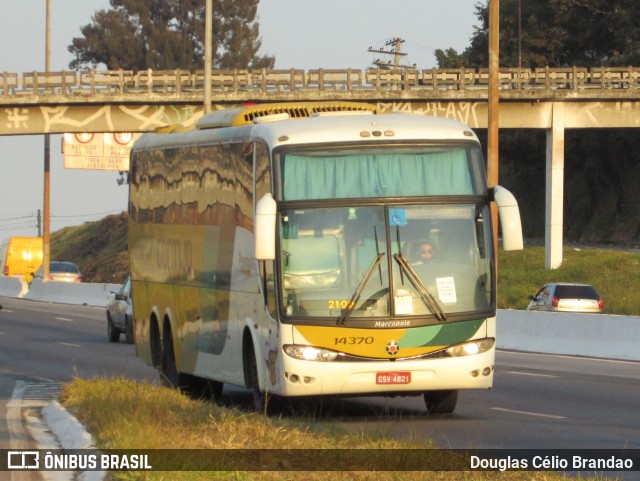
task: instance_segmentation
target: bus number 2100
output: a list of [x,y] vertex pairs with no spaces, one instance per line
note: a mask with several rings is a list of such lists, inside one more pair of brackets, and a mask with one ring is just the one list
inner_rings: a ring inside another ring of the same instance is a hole
[[334,338],[334,345],[347,345],[368,344],[373,344],[374,340],[374,337],[369,336],[367,337],[346,337]]

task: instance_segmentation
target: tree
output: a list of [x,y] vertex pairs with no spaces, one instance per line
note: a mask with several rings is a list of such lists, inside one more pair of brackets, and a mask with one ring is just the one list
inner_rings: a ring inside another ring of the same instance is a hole
[[[588,67],[611,66],[637,64],[640,60],[640,3],[636,0],[500,0],[500,64],[505,67],[518,67],[520,54],[523,68],[548,67],[559,67],[577,65]],[[486,67],[488,63],[488,2],[475,4],[480,26],[476,26],[470,45],[463,54],[467,66]]]
[[[139,70],[144,69],[202,69],[204,65],[204,28],[205,0],[110,0],[111,10],[99,10],[92,18],[93,22],[81,28],[82,37],[74,38],[68,49],[75,57],[69,66],[73,69],[82,68],[95,68],[102,63],[109,69]],[[214,37],[213,44],[213,65],[222,68],[272,68],[275,61],[274,57],[257,55],[261,45],[259,37],[259,25],[256,19],[259,0],[215,0],[214,4],[213,25]]]
[[444,69],[457,68],[463,67],[465,61],[464,56],[460,54],[453,48],[450,48],[445,50],[439,49],[435,51],[436,60],[438,64],[438,68]]
[[[518,67],[520,60],[523,68],[579,66],[584,67],[640,65],[640,2],[636,0],[500,0],[500,67]],[[640,204],[637,200],[637,179],[640,174],[640,142],[636,129],[574,129],[565,132],[565,176],[564,235],[567,240],[587,242],[636,243],[640,237]],[[500,183],[510,189],[519,200],[526,237],[544,237],[544,200],[545,136],[542,130],[509,130],[500,132]],[[488,4],[486,0],[475,5],[479,25],[475,29],[469,46],[461,55],[451,49],[436,53],[440,68],[452,67],[458,63],[469,67],[484,68],[488,67]],[[479,132],[480,139],[484,139],[484,132]]]

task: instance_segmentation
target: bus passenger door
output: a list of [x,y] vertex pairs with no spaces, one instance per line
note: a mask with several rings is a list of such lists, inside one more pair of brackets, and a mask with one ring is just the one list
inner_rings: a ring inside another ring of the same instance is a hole
[[260,323],[264,344],[267,349],[267,365],[269,376],[269,382],[271,386],[276,384],[278,378],[277,367],[277,359],[279,351],[280,337],[279,325],[277,321],[277,306],[276,291],[273,260],[259,261],[260,267],[261,289],[262,293],[263,305],[262,313],[264,314]]

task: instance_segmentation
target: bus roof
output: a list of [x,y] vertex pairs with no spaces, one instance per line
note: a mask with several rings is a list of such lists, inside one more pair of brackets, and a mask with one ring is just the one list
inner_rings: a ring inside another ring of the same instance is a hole
[[359,142],[419,141],[423,140],[446,141],[479,141],[469,127],[457,120],[411,113],[377,114],[377,108],[369,104],[342,102],[301,102],[247,106],[221,110],[205,116],[197,122],[197,128],[186,131],[172,128],[162,129],[155,134],[144,134],[134,145],[133,151],[221,141],[225,142],[248,141],[262,138],[273,148],[280,145]]
[[469,127],[455,120],[417,114],[397,114],[378,114],[373,116],[355,115],[318,115],[305,120],[272,122],[255,125],[252,132],[255,137],[272,139],[271,148],[278,145],[299,144],[363,142],[419,141],[427,140],[440,141],[479,141]]

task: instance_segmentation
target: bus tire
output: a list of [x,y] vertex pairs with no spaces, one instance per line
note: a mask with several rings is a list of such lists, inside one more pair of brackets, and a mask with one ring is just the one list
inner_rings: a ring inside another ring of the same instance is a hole
[[423,395],[428,414],[448,414],[453,413],[456,407],[458,398],[458,390],[443,390],[441,391],[426,391]]
[[245,354],[244,358],[245,374],[245,379],[246,387],[251,391],[253,408],[257,413],[266,412],[267,404],[267,394],[260,389],[255,351],[251,342],[251,338],[249,336],[248,341],[245,338]]
[[125,340],[127,344],[133,344],[134,342],[133,322],[131,318],[129,316],[125,316]]
[[114,342],[119,342],[120,334],[120,330],[114,326],[113,322],[109,313],[107,313],[107,333],[109,342],[116,343]]
[[149,339],[150,345],[152,366],[159,371],[160,371],[162,356],[162,344],[158,322],[154,315],[150,320],[150,324]]
[[181,376],[177,369],[173,343],[172,333],[170,328],[166,328],[162,340],[162,344],[160,364],[159,368],[162,385],[178,389],[181,387]]

